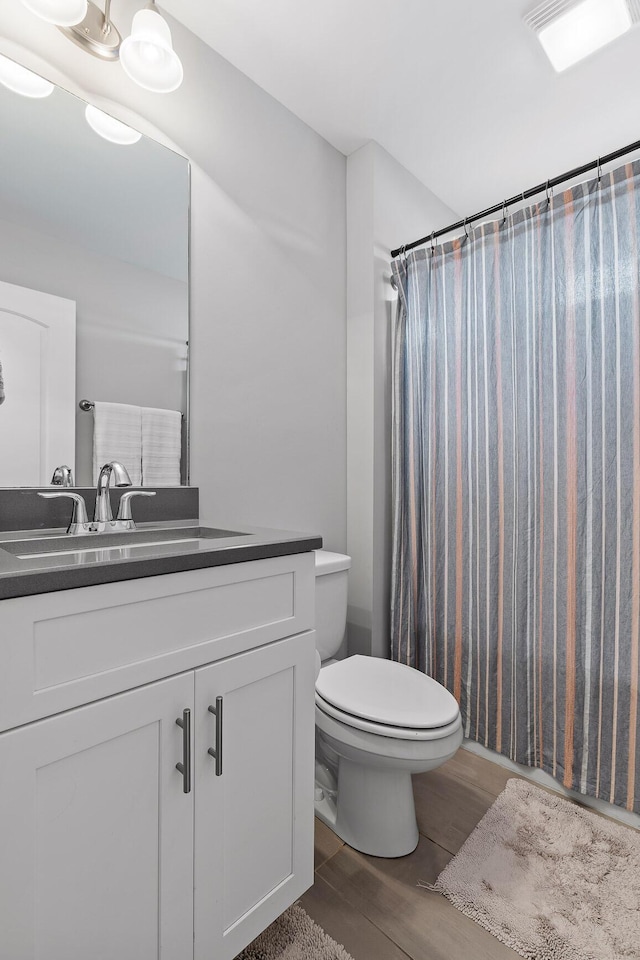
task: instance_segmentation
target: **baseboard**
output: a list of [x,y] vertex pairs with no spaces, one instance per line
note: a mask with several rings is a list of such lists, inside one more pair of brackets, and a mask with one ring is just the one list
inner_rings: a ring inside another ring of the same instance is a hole
[[597,812],[634,828],[640,831],[640,816],[616,805],[610,804],[605,801],[582,794],[564,787],[549,774],[542,770],[519,764],[502,755],[495,752],[474,741],[464,740],[463,748],[473,753],[499,765],[537,784],[553,791],[560,795],[574,800],[583,806],[590,808]]

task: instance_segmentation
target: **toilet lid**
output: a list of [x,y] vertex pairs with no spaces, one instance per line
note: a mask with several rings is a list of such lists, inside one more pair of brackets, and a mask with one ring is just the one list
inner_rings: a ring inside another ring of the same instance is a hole
[[356,655],[322,668],[316,682],[316,691],[322,699],[348,714],[386,725],[408,728],[426,729],[444,726],[454,721],[459,713],[458,702],[444,687],[428,676],[404,664],[378,658]]

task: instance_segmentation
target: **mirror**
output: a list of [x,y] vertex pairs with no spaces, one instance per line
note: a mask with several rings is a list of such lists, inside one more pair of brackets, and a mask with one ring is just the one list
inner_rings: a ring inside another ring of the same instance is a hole
[[[85,119],[85,103],[57,86],[45,99],[30,99],[0,85],[0,487],[49,485],[55,466],[71,465],[77,486],[94,485],[94,426],[98,426],[97,438],[108,436],[110,459],[120,459],[121,444],[130,452],[131,437],[122,438],[119,418],[94,420],[94,409],[80,410],[80,401],[124,404],[139,408],[181,412],[166,416],[171,424],[170,446],[180,484],[188,484],[189,161],[144,135],[134,145],[115,144],[98,135]],[[99,406],[97,416],[114,413]]]

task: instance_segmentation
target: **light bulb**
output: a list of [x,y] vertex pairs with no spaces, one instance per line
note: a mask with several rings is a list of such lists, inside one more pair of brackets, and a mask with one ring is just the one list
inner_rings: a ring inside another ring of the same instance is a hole
[[142,134],[89,103],[85,110],[85,116],[88,123],[95,132],[108,141],[120,145],[133,145],[141,139]]
[[173,49],[170,29],[167,23],[156,10],[145,8],[137,12],[133,20],[131,35],[122,42],[120,49],[120,60],[125,73],[140,86],[153,92],[166,93],[176,90],[183,81],[183,68],[179,58]]
[[150,64],[157,63],[161,60],[164,54],[162,50],[157,45],[144,41],[139,43],[139,56],[145,61]]
[[10,59],[0,54],[0,83],[12,91],[30,98],[44,98],[50,95],[54,89],[54,84],[41,77],[35,73]]
[[73,26],[84,20],[88,9],[87,0],[21,0],[24,6],[45,21],[60,26]]

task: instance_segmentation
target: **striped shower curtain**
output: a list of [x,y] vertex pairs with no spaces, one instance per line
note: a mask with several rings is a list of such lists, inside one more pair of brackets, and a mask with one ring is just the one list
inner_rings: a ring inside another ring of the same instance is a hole
[[638,702],[640,602],[640,164],[630,165],[473,231],[445,245],[420,250],[393,263],[400,301],[394,338],[392,656],[432,675],[460,701],[466,736],[523,764],[544,768],[566,786],[640,812]]

